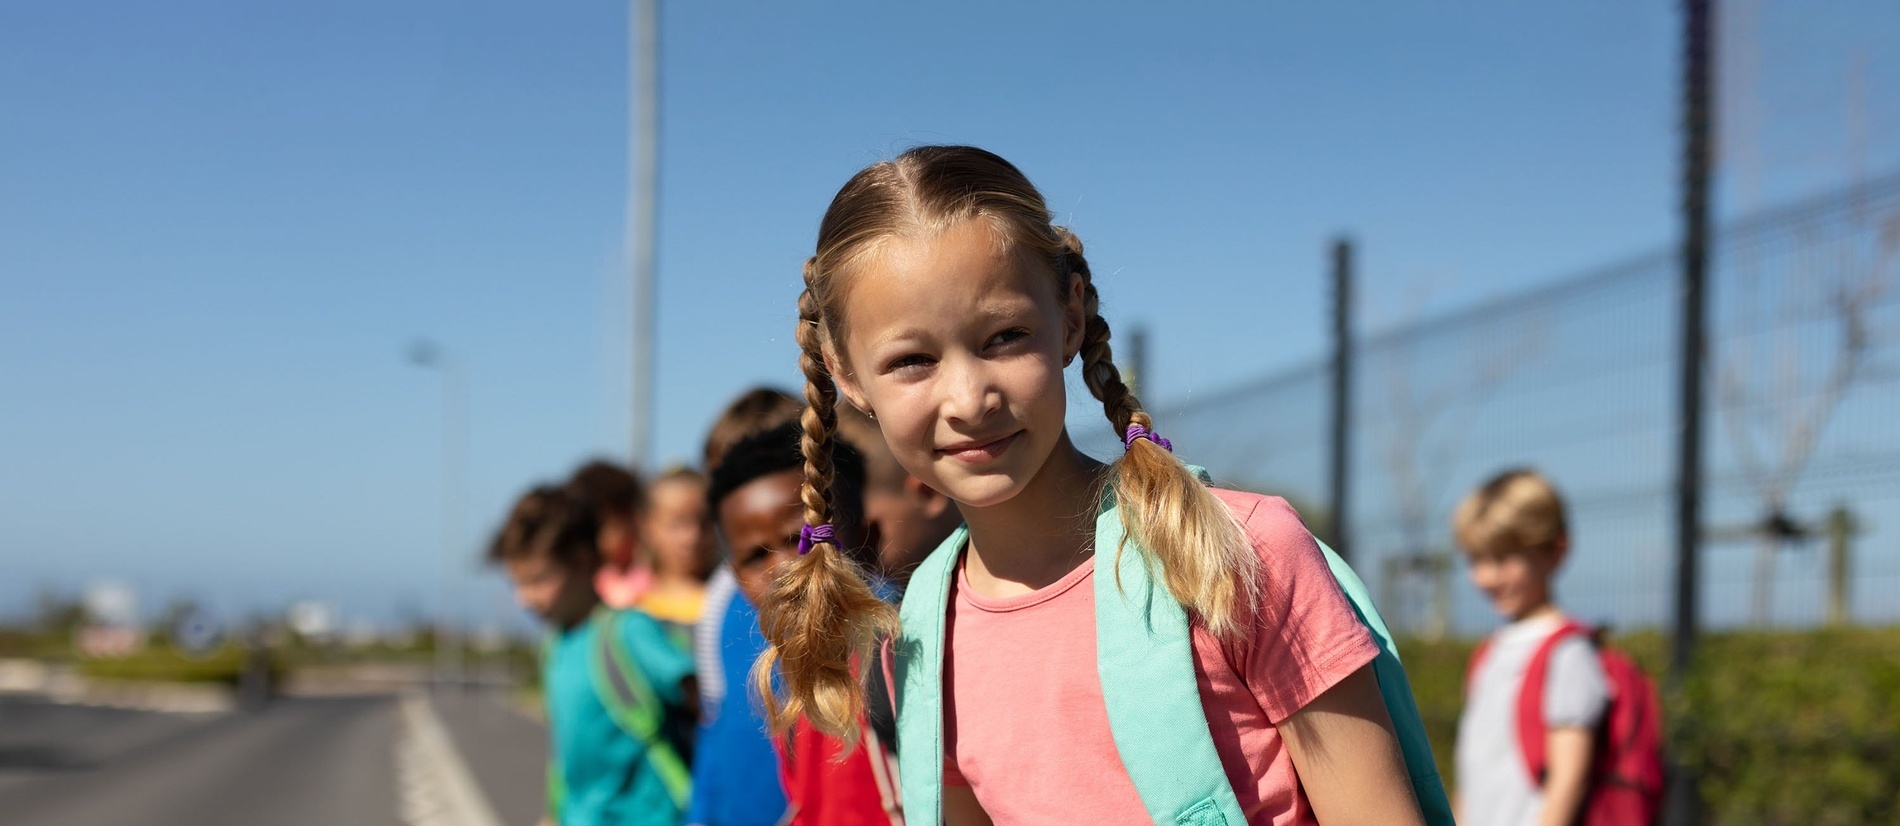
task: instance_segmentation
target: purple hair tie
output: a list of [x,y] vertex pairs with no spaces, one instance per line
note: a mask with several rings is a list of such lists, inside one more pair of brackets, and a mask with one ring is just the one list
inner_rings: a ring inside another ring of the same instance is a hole
[[807,554],[817,543],[831,542],[835,541],[835,530],[832,524],[827,523],[815,526],[807,524],[802,527],[797,550],[801,556]]
[[1124,443],[1126,448],[1132,448],[1133,443],[1139,439],[1146,439],[1172,453],[1172,446],[1171,442],[1157,433],[1139,424],[1131,424],[1127,429],[1124,435]]

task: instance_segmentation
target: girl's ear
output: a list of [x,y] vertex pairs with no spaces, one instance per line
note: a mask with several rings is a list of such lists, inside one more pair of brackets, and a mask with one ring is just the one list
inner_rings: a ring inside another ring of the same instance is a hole
[[868,415],[872,412],[867,399],[855,379],[830,347],[826,347],[824,357],[827,372],[830,374],[841,396],[854,407]]
[[1068,279],[1066,291],[1062,297],[1064,302],[1063,306],[1065,326],[1064,331],[1064,365],[1068,363],[1079,354],[1084,342],[1087,320],[1086,305],[1084,299],[1085,286],[1082,277],[1078,274],[1071,274]]

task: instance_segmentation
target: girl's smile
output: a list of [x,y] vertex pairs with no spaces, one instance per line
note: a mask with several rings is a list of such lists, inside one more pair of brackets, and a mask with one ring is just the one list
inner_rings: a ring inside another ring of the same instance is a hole
[[980,464],[998,458],[1013,444],[1022,431],[1018,430],[1002,437],[991,439],[968,440],[938,448],[939,453],[968,464]]

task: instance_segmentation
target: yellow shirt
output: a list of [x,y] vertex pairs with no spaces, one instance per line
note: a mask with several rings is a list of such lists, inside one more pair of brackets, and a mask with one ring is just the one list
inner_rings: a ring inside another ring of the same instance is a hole
[[697,623],[703,610],[705,596],[703,588],[687,592],[662,593],[648,592],[635,606],[640,610],[659,620],[686,626],[690,626]]

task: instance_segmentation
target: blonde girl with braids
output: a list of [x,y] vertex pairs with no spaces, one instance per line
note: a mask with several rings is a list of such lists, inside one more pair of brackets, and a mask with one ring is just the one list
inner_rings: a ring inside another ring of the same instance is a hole
[[[1146,565],[1161,598],[1177,600],[1189,622],[1194,690],[1231,792],[1227,805],[1249,824],[1422,822],[1371,664],[1379,650],[1293,511],[1280,499],[1212,489],[1178,459],[1118,374],[1090,266],[1075,235],[1054,223],[1041,195],[1014,165],[980,148],[928,146],[861,170],[836,195],[822,221],[815,255],[805,263],[797,333],[809,407],[804,415],[806,552],[783,570],[760,609],[769,648],[756,673],[782,681],[776,694],[763,682],[773,725],[783,728],[802,716],[823,730],[847,735],[865,706],[859,676],[879,635],[896,631],[901,689],[926,673],[925,694],[897,697],[906,817],[913,823],[1148,823],[1156,815],[1129,772],[1169,755],[1142,752],[1141,720],[1110,722],[1098,660],[1096,600],[1118,599],[1127,566],[1098,577],[1095,558],[1119,566],[1124,553]],[[924,563],[945,572],[944,614],[916,613],[921,585],[912,580],[901,630],[853,565],[830,541],[830,457],[841,400],[870,416],[903,469],[955,501],[967,523]],[[1077,450],[1065,428],[1065,368],[1078,361],[1081,377],[1125,442],[1126,452],[1107,465]],[[903,665],[922,640],[911,622],[939,629],[941,671]],[[1197,805],[1173,822],[1234,824]],[[1097,547],[1102,531],[1126,538]]]

